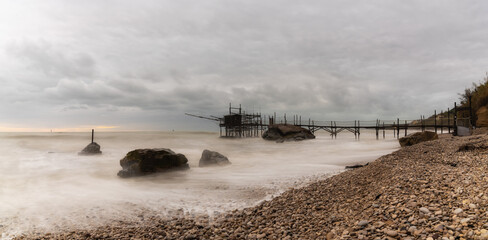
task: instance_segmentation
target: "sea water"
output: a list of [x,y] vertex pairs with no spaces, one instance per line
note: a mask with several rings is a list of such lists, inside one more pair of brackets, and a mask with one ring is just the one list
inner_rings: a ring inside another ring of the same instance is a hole
[[[100,144],[103,154],[94,156],[82,156],[77,154],[91,141],[90,133],[0,133],[0,237],[7,238],[24,233],[56,231],[78,228],[94,227],[114,221],[136,221],[148,213],[165,216],[170,216],[176,210],[192,214],[212,214],[251,206],[277,195],[290,188],[303,186],[311,181],[325,178],[343,171],[345,166],[371,161],[398,148],[398,141],[391,136],[377,141],[372,133],[363,133],[359,141],[350,133],[341,133],[334,140],[325,132],[319,133],[316,139],[298,142],[277,143],[259,138],[227,139],[219,138],[218,133],[190,132],[98,132],[94,140]],[[118,178],[117,172],[122,169],[119,162],[127,152],[139,148],[170,148],[175,152],[184,154],[189,160],[190,169],[186,171],[172,172],[127,179]],[[228,157],[233,164],[221,167],[197,167],[203,149],[217,151]]]

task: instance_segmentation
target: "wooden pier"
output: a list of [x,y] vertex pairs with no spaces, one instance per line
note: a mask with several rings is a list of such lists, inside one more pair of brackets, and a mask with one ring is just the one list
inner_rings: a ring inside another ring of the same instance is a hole
[[308,118],[308,121],[302,122],[302,117],[298,115],[293,115],[293,120],[289,122],[285,113],[282,118],[278,119],[275,113],[269,116],[263,115],[260,113],[247,113],[240,107],[233,107],[230,103],[228,114],[222,117],[207,117],[188,114],[186,115],[210,120],[217,121],[220,128],[220,136],[232,138],[253,137],[259,137],[267,130],[270,125],[277,124],[289,124],[302,127],[308,129],[313,133],[322,130],[328,132],[332,138],[337,138],[338,133],[345,132],[349,132],[355,135],[355,138],[359,139],[362,130],[374,130],[377,140],[381,135],[384,139],[387,131],[392,131],[394,137],[407,136],[409,130],[422,131],[431,130],[437,133],[452,133],[456,135],[458,126],[472,128],[472,122],[470,117],[457,118],[464,111],[471,111],[467,108],[458,108],[455,102],[453,110],[448,110],[446,113],[442,112],[439,115],[435,110],[433,117],[427,119],[421,115],[419,119],[411,120],[401,120],[398,118],[395,120],[384,120],[362,121],[358,120],[350,121],[314,121]]

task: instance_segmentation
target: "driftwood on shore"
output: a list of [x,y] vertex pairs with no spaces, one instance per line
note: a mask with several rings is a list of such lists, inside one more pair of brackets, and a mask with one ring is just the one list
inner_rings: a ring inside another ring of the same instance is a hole
[[119,239],[142,238],[185,239],[444,239],[488,239],[488,195],[485,190],[488,183],[488,149],[479,148],[474,151],[459,151],[461,145],[478,142],[488,142],[488,135],[472,137],[457,137],[443,136],[438,140],[419,144],[396,151],[353,171],[347,171],[303,188],[289,190],[269,201],[265,201],[254,207],[233,211],[210,220],[210,216],[198,216],[178,215],[171,219],[163,219],[156,214],[145,218],[144,222],[124,223],[116,222],[96,229],[69,231],[41,236],[29,236],[25,238],[52,239]]

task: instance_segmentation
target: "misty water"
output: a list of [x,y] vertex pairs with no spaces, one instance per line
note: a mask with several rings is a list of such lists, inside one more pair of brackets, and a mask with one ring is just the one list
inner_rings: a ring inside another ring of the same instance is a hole
[[[222,139],[215,133],[155,132],[96,133],[95,139],[101,146],[103,154],[98,156],[78,156],[78,152],[90,142],[90,133],[0,133],[0,235],[4,238],[21,233],[52,231],[74,228],[91,227],[117,220],[137,221],[146,214],[157,214],[170,217],[178,208],[189,214],[211,214],[251,206],[277,195],[290,188],[303,186],[312,181],[325,178],[345,170],[344,166],[371,161],[398,148],[398,142],[391,135],[384,139],[376,140],[373,134],[362,133],[360,141],[356,141],[352,133],[341,133],[334,141],[324,132],[320,133],[314,141],[275,143],[258,138],[236,139]],[[189,160],[190,170],[126,179],[117,178],[117,173],[121,168],[118,161],[128,152],[138,148],[156,148],[164,147],[185,155]],[[198,162],[204,148],[217,151],[228,157],[232,164],[224,167],[198,168]]]

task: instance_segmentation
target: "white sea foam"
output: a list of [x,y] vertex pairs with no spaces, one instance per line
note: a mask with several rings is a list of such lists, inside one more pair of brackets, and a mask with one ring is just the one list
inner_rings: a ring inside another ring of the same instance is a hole
[[[137,220],[145,211],[166,215],[179,208],[191,213],[212,213],[250,206],[290,188],[302,185],[308,181],[326,177],[344,170],[344,166],[373,160],[398,148],[398,142],[390,136],[377,141],[372,134],[362,134],[361,141],[356,141],[351,133],[341,133],[335,141],[323,132],[313,141],[274,143],[257,138],[237,139],[222,139],[213,133],[159,132],[155,133],[138,132],[134,133],[96,133],[96,140],[102,147],[103,154],[99,156],[80,156],[76,153],[89,143],[90,135],[82,133],[0,133],[0,236],[6,238],[20,233],[53,231],[70,228],[95,226],[114,220]],[[116,174],[121,168],[118,161],[129,151],[138,148],[148,148],[164,147],[187,156],[191,169],[187,171],[169,173],[129,179],[118,178]],[[198,168],[198,161],[204,148],[217,151],[227,156],[233,164],[223,167]]]

